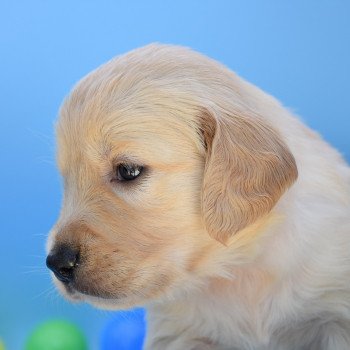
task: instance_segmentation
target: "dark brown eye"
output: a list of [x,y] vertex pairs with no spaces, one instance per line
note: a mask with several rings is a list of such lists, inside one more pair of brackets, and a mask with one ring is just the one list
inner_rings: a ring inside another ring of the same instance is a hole
[[117,173],[117,179],[120,181],[130,181],[135,179],[142,173],[143,167],[143,166],[128,164],[119,164],[116,169]]

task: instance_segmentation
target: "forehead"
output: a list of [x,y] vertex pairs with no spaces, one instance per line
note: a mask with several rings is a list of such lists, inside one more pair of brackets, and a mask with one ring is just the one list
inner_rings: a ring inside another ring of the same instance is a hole
[[154,156],[165,161],[187,156],[187,150],[201,149],[201,142],[198,136],[197,120],[198,116],[198,105],[195,94],[191,94],[188,85],[188,81],[183,79],[183,73],[169,74],[174,68],[172,63],[170,69],[161,68],[163,60],[158,61],[153,64],[141,65],[145,60],[140,60],[136,63],[128,57],[113,60],[99,68],[80,81],[64,103],[61,109],[60,118],[57,126],[58,154],[59,164],[63,165],[70,159],[76,158],[81,159],[88,154],[92,160],[123,152],[136,151],[150,159]]
[[180,112],[178,107],[176,113],[170,108],[152,108],[151,104],[140,109],[138,104],[130,105],[127,110],[114,110],[113,113],[105,114],[92,113],[91,108],[89,114],[77,115],[75,110],[66,109],[59,122],[57,128],[58,152],[58,162],[62,171],[76,163],[86,162],[93,163],[97,166],[101,166],[101,161],[127,158],[136,162],[164,164],[184,163],[192,161],[200,156],[201,143],[199,139],[196,127],[193,123],[193,115],[186,115],[187,111]]

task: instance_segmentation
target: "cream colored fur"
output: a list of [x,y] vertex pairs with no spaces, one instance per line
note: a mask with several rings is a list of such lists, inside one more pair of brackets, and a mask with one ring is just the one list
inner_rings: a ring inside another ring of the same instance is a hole
[[[339,154],[271,97],[243,80],[222,65],[188,49],[164,45],[150,45],[109,61],[79,82],[62,106],[57,129],[59,168],[64,178],[65,192],[61,215],[49,238],[48,251],[63,243],[79,248],[81,260],[73,282],[67,287],[55,279],[57,286],[69,299],[86,301],[103,308],[116,309],[142,305],[148,309],[148,333],[145,350],[203,350],[207,349],[272,350],[350,350],[350,170]],[[136,180],[127,184],[113,181],[116,164],[130,162],[143,165],[145,172]]]

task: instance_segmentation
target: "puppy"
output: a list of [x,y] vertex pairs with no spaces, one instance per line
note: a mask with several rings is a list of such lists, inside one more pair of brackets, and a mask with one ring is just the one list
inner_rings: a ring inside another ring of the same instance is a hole
[[64,196],[61,214],[49,237],[47,264],[60,291],[70,300],[87,302],[101,308],[120,309],[143,305],[148,309],[148,334],[144,349],[153,350],[255,349],[260,350],[350,350],[350,170],[339,154],[280,105],[275,99],[241,79],[222,65],[186,48],[156,44],[138,49],[108,62],[80,81],[63,103],[57,127],[58,165],[64,180]]

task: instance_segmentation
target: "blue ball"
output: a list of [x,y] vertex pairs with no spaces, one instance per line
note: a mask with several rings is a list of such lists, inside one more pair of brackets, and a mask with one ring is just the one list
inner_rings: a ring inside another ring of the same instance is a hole
[[100,348],[102,350],[142,350],[146,332],[145,313],[143,309],[136,309],[129,311],[121,311],[114,314],[107,322],[102,331],[101,337]]

